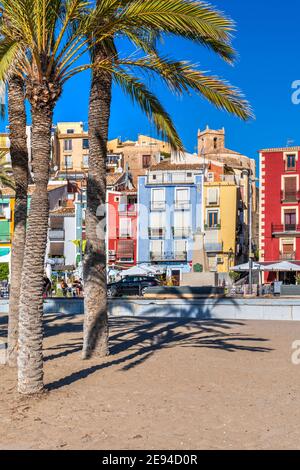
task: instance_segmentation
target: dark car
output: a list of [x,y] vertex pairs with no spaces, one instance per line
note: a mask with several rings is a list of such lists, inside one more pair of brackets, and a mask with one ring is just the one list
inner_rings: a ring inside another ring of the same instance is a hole
[[113,297],[125,295],[137,295],[141,296],[144,295],[148,288],[160,285],[160,283],[155,277],[145,276],[126,276],[120,281],[108,284],[107,289],[107,293],[108,297]]

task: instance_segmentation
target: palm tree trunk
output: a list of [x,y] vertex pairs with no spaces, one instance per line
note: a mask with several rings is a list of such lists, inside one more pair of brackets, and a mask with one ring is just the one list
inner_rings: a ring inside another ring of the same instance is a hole
[[45,256],[47,241],[49,206],[47,188],[49,177],[51,141],[51,133],[53,108],[46,105],[42,106],[32,106],[32,141],[33,169],[35,186],[31,201],[27,227],[20,300],[18,374],[18,391],[23,394],[33,394],[43,391],[43,355],[42,351],[43,331],[42,321],[43,307],[43,281]]
[[10,296],[9,303],[8,340],[7,363],[10,367],[17,367],[17,361],[18,340],[19,322],[19,312],[20,290],[24,252],[26,229],[27,207],[28,177],[28,153],[26,139],[26,114],[25,105],[24,82],[18,77],[14,75],[9,82],[8,97],[8,105],[10,129],[10,152],[12,163],[13,175],[15,183],[15,203],[14,226],[14,232],[12,244]]
[[[106,251],[105,234],[106,212],[106,165],[108,130],[111,102],[112,75],[108,72],[94,70],[93,74],[90,94],[89,113],[89,170],[87,188],[86,232],[87,240],[86,251],[84,259],[84,275],[85,303],[84,330],[83,355],[84,360],[95,354],[100,358],[108,354],[108,325],[106,281]],[[94,63],[101,61],[106,56],[102,46],[96,46],[94,53]]]

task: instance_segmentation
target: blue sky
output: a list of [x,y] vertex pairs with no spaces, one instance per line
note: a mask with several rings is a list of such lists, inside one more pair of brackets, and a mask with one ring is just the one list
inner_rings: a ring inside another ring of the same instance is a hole
[[[300,105],[292,105],[292,82],[300,79],[299,55],[300,33],[299,23],[300,11],[300,0],[288,0],[284,2],[277,0],[214,0],[214,5],[224,11],[237,22],[237,30],[233,44],[239,53],[239,59],[234,67],[228,65],[203,48],[181,40],[167,40],[163,52],[179,59],[187,59],[199,63],[202,69],[213,73],[227,79],[233,84],[241,88],[252,105],[256,115],[256,120],[245,123],[218,110],[199,97],[193,96],[180,99],[174,97],[158,83],[155,90],[172,116],[187,150],[193,152],[196,147],[197,128],[204,128],[207,124],[212,128],[226,127],[227,140],[226,146],[252,157],[257,157],[257,150],[264,147],[285,146],[290,139],[300,146],[299,124],[300,116]],[[117,137],[135,139],[138,133],[155,135],[153,128],[142,114],[122,93],[119,89],[115,88],[113,94],[112,114],[110,124],[110,138]],[[74,78],[68,83],[55,111],[54,121],[87,121],[89,85],[89,73]]]

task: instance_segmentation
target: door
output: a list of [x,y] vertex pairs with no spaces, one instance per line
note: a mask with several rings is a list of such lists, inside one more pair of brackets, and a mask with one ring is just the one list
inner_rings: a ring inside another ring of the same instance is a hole
[[180,282],[181,274],[180,270],[173,270],[171,271],[172,281],[174,286],[180,286]]

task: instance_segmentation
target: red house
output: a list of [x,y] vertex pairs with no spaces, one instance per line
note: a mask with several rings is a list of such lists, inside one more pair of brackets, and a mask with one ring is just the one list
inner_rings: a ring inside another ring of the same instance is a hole
[[107,235],[108,257],[108,265],[120,269],[126,269],[135,265],[137,260],[137,195],[136,191],[130,190],[125,191],[108,191],[107,196]]
[[[300,180],[300,147],[291,147],[287,148],[273,148],[260,151],[260,227],[259,231],[260,251],[260,261],[265,262],[296,261],[300,261]],[[277,278],[290,283],[295,283],[296,272],[265,272],[265,282],[271,282]]]

